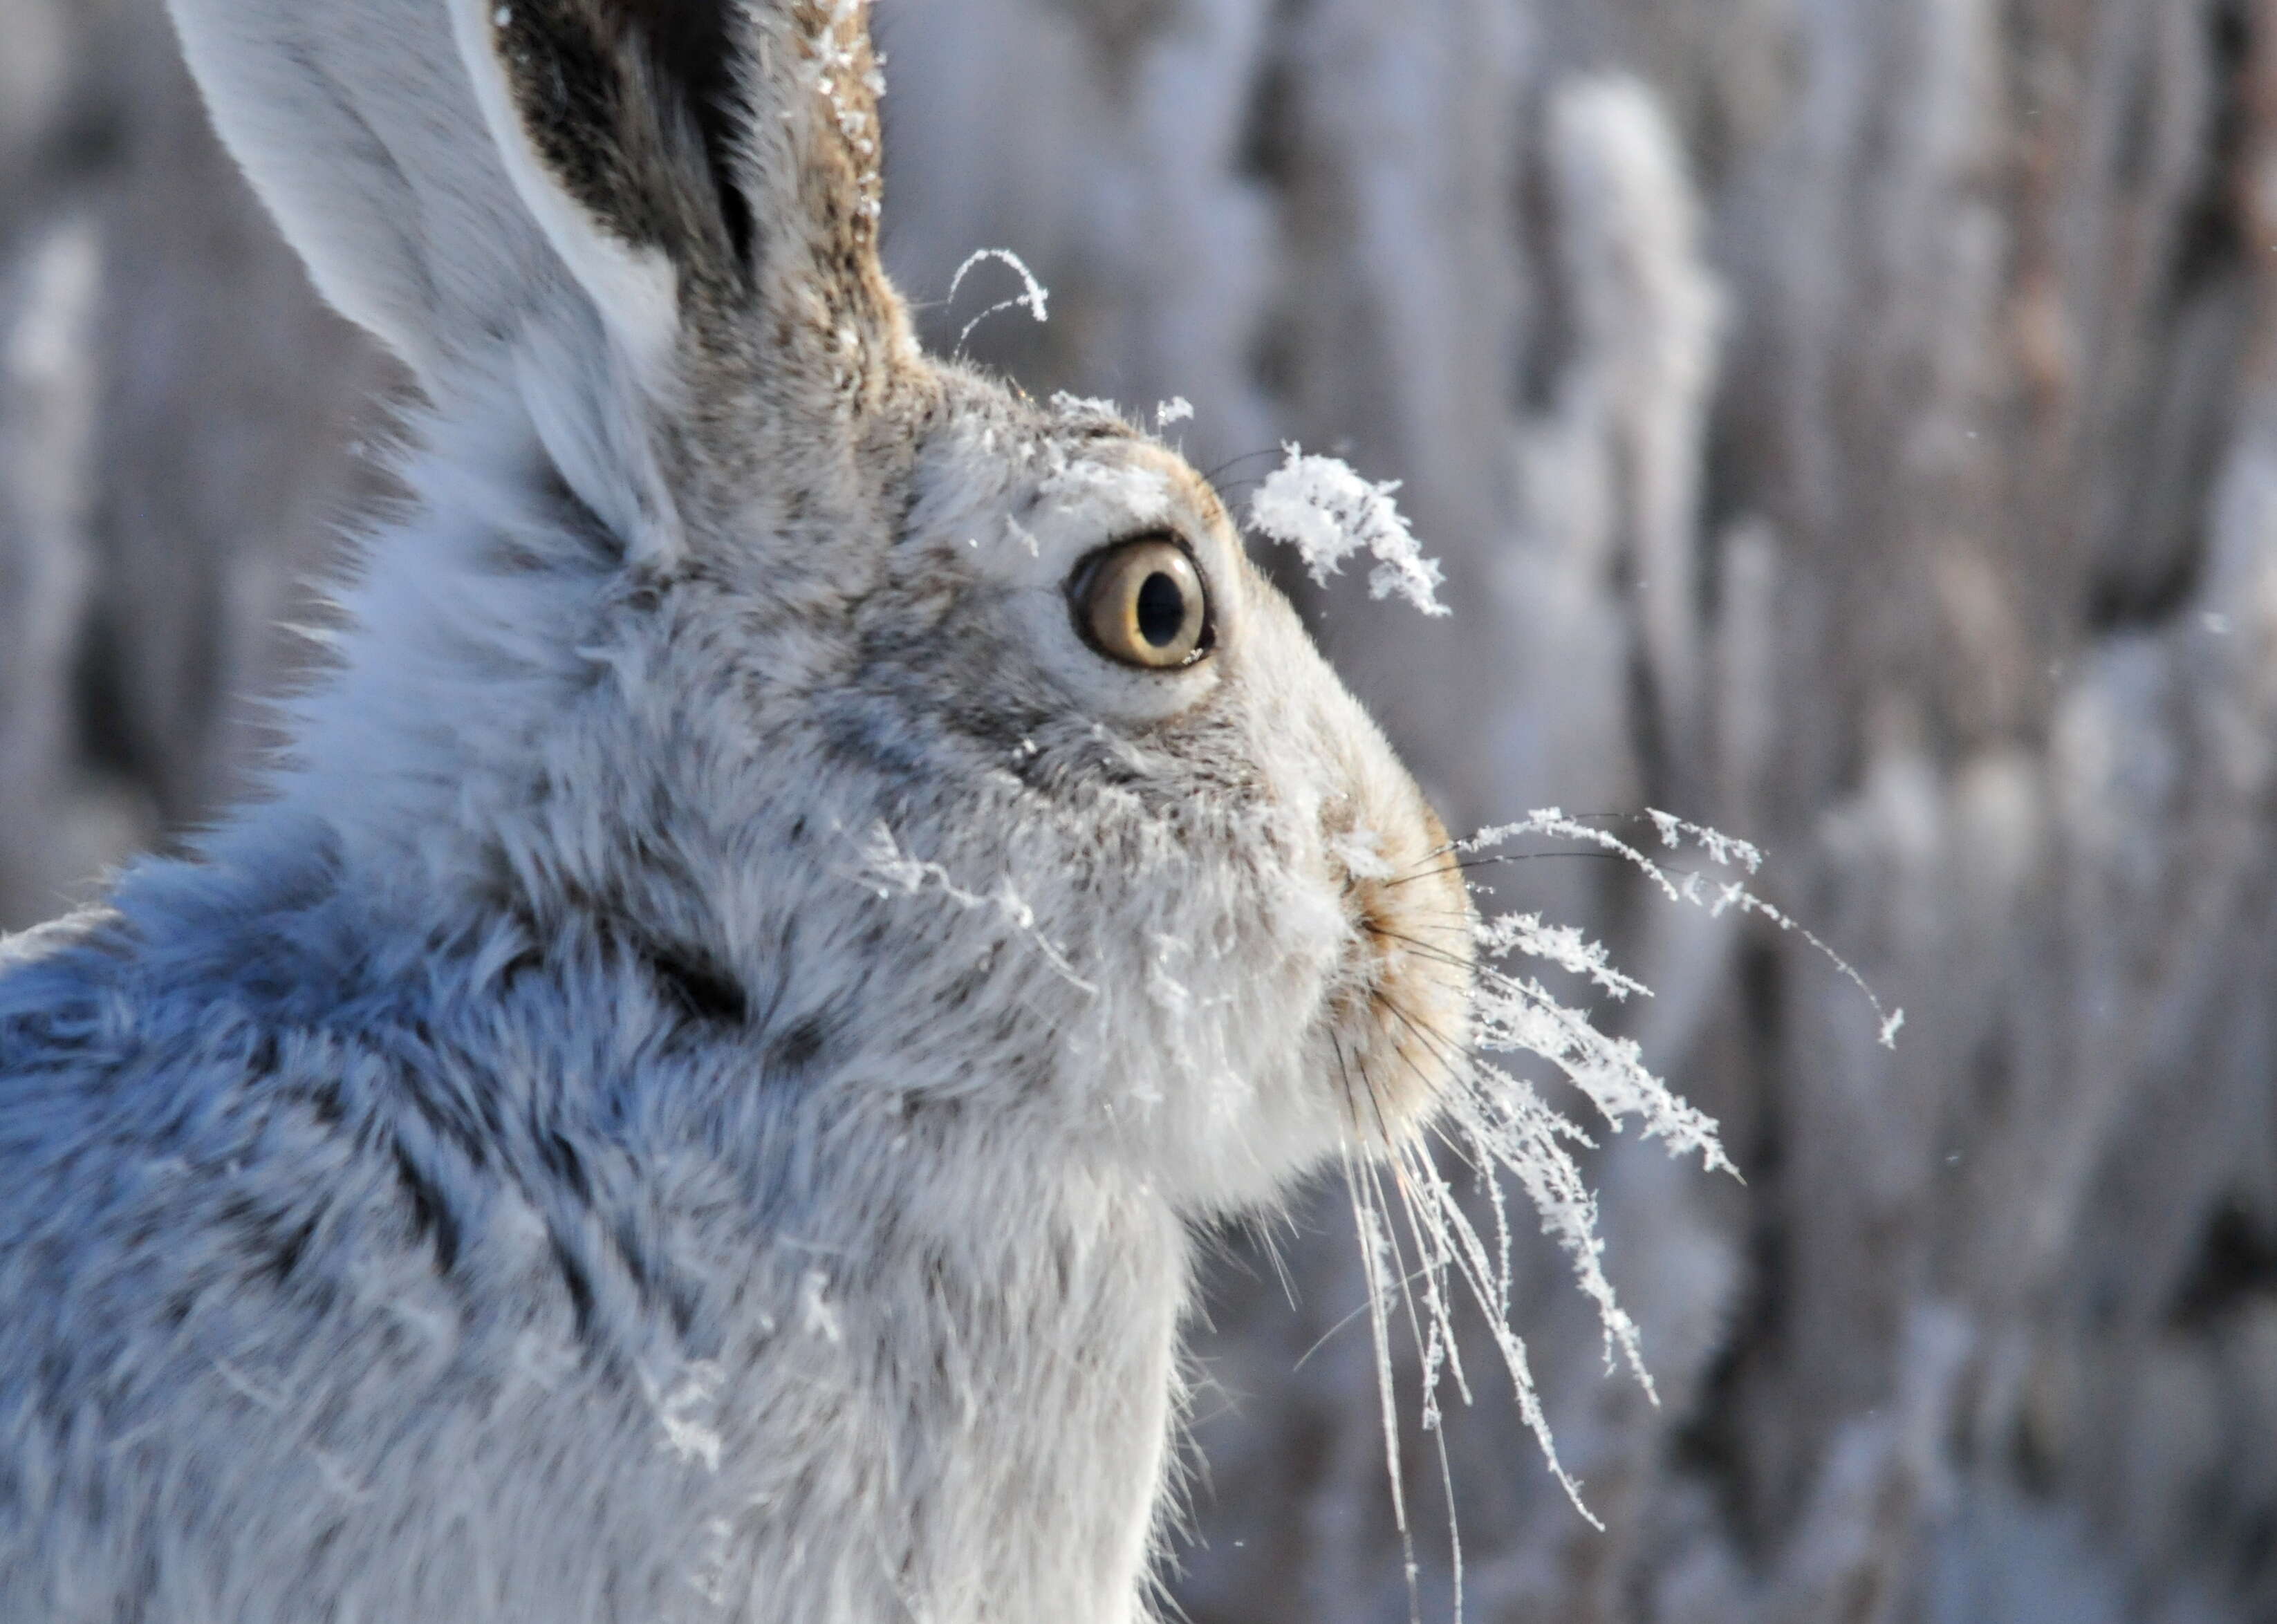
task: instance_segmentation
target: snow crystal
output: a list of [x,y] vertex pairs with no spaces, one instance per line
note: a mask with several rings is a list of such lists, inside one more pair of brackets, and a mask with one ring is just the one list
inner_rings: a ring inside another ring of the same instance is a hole
[[725,1443],[717,1430],[702,1417],[715,1411],[725,1376],[724,1368],[715,1362],[701,1361],[691,1363],[673,1388],[660,1394],[651,1393],[666,1447],[684,1460],[702,1464],[708,1472],[718,1472]]
[[1393,500],[1400,482],[1370,483],[1339,459],[1306,455],[1298,444],[1288,444],[1283,466],[1268,477],[1251,501],[1249,518],[1253,527],[1272,539],[1295,546],[1315,582],[1324,584],[1352,553],[1366,550],[1379,562],[1369,578],[1371,596],[1379,600],[1397,593],[1429,616],[1451,613],[1436,595],[1444,575],[1437,561],[1425,558]]
[[1120,403],[1104,398],[1079,396],[1070,391],[1062,391],[1052,395],[1050,402],[1055,410],[1064,416],[1105,418],[1123,421],[1123,413]]
[[1763,857],[1759,848],[1748,842],[1656,809],[1648,808],[1644,815],[1655,824],[1664,848],[1679,849],[1688,835],[1719,866],[1742,868],[1751,874],[1760,871]]
[[807,1271],[803,1282],[802,1294],[803,1327],[808,1334],[819,1337],[833,1345],[840,1344],[843,1336],[842,1326],[836,1308],[828,1299],[829,1278],[821,1270]]
[[1085,995],[1097,996],[1098,987],[1078,976],[1063,951],[1038,929],[1034,910],[1019,894],[1008,875],[1001,880],[994,892],[984,895],[957,884],[944,865],[919,859],[902,849],[889,826],[881,820],[872,825],[867,838],[858,844],[863,875],[882,899],[898,894],[913,896],[933,888],[963,909],[994,913],[1008,927],[1031,943],[1062,979]]
[[1585,975],[1618,1000],[1635,993],[1651,997],[1651,989],[1613,968],[1603,945],[1587,939],[1577,928],[1545,924],[1537,914],[1511,914],[1481,924],[1478,934],[1480,945],[1489,956],[1501,957],[1513,951],[1550,961],[1572,973]]
[[[813,42],[812,75],[815,92],[827,102],[841,137],[859,157],[857,214],[874,223],[880,212],[880,184],[877,163],[878,144],[873,100],[884,91],[882,73],[875,65],[863,69],[857,49],[861,37],[859,20],[864,0],[837,0],[825,27]],[[848,91],[857,82],[874,98],[868,105],[849,96]]]

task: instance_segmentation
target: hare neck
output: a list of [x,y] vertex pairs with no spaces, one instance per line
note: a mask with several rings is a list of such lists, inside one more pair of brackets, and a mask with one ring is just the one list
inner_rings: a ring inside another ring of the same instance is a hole
[[815,1233],[769,1244],[773,1307],[751,1316],[725,1348],[719,1389],[722,1485],[732,1485],[726,1583],[752,1618],[840,1618],[828,1597],[866,1597],[842,1617],[924,1619],[933,1624],[1135,1624],[1157,1523],[1178,1395],[1177,1334],[1188,1293],[1190,1241],[1180,1222],[1149,1195],[975,1160],[912,1180],[828,1240]]

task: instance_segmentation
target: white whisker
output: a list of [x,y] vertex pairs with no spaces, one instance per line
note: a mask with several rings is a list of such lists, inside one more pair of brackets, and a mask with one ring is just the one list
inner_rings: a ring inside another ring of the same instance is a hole
[[1377,1207],[1361,1193],[1367,1188],[1349,1154],[1344,1163],[1360,1243],[1364,1271],[1369,1295],[1370,1317],[1386,1454],[1386,1466],[1410,1594],[1412,1620],[1420,1624],[1419,1573],[1400,1468],[1399,1429],[1390,1351],[1388,1289],[1385,1279],[1389,1238]]

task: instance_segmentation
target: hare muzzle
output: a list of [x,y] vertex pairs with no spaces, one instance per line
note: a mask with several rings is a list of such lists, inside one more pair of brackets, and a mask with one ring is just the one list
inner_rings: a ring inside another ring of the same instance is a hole
[[1370,1153],[1384,1153],[1434,1115],[1467,1061],[1468,1010],[1472,990],[1474,918],[1458,859],[1436,814],[1420,803],[1413,814],[1331,834],[1331,847],[1345,864],[1347,905],[1354,930],[1356,965],[1350,986],[1332,1013],[1332,1041],[1353,1134]]

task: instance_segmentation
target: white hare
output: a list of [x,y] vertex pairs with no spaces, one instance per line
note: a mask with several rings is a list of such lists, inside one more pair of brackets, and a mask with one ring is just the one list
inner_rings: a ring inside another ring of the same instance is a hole
[[1470,907],[1425,801],[1185,463],[1117,420],[925,358],[877,262],[877,72],[857,0],[175,0],[176,19],[220,127],[328,297],[406,360],[424,390],[410,512],[371,538],[333,673],[303,702],[270,791],[177,861],[133,869],[107,904],[0,949],[0,1619],[181,1623],[732,1619],[795,1624],[1122,1624],[1149,1617],[1197,1221],[1263,1203],[1339,1150],[1382,1150],[1428,1120],[1468,1006]]

